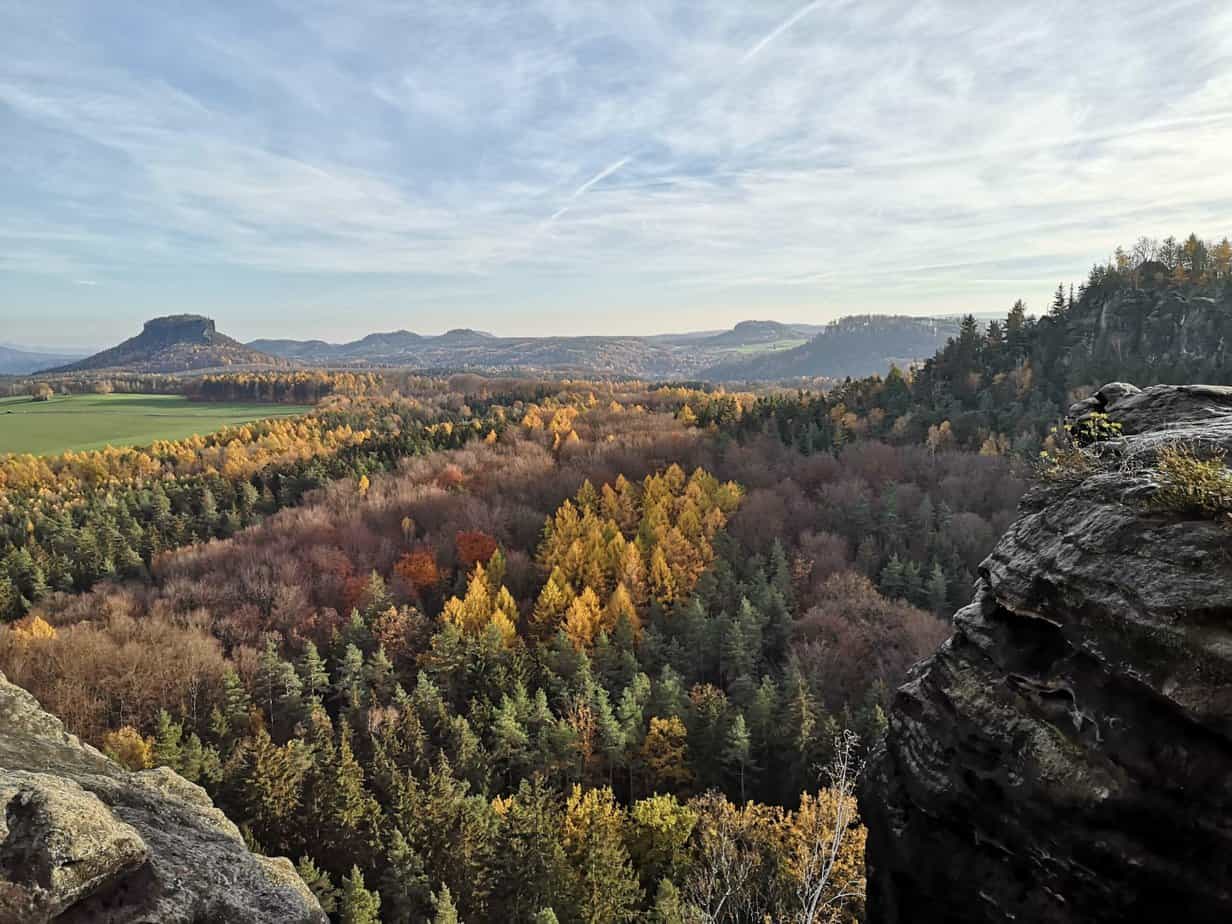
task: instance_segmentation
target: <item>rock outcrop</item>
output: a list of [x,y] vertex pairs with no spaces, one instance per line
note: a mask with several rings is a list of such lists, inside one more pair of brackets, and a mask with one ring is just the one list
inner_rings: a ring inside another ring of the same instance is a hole
[[1232,921],[1232,529],[1225,523],[1160,509],[1149,502],[1158,485],[1155,451],[1170,442],[1232,452],[1232,388],[1162,385],[1142,390],[1117,382],[1070,410],[1073,417],[1100,411],[1122,426],[1122,436],[1091,447],[1103,463],[1066,485],[1043,485],[1027,495],[1019,517],[981,567],[974,601],[955,615],[955,633],[933,657],[917,666],[895,696],[885,741],[873,754],[860,799],[868,829],[869,922],[1028,922],[1039,924],[1178,920],[1206,922]]
[[0,676],[0,924],[85,924],[267,924],[325,924],[325,915],[288,860],[250,854],[237,828],[213,804],[202,789],[165,768],[132,773],[64,731],[60,721],[42,710],[32,696]]
[[173,373],[214,368],[284,366],[288,365],[285,360],[252,349],[217,331],[213,320],[203,316],[186,314],[155,318],[146,322],[141,333],[114,347],[68,365],[45,370],[46,374],[117,371],[152,373]]

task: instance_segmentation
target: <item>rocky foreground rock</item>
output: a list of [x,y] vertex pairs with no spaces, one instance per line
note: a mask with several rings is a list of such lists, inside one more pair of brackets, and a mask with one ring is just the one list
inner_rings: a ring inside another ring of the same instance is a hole
[[1039,487],[1026,497],[1020,516],[981,567],[974,602],[955,615],[955,633],[932,658],[918,665],[895,696],[885,742],[873,755],[860,798],[868,827],[869,919],[872,924],[994,922],[1045,924],[1140,921],[1232,922],[1232,528],[1211,519],[1160,510],[1150,504],[1159,476],[1153,460],[1160,445],[1177,442],[1232,452],[1232,388],[1163,385],[1143,390],[1117,382],[1070,410],[1074,418],[1100,411],[1122,425],[1123,435],[1094,447],[1105,462],[1072,483]]
[[290,924],[324,924],[327,918],[288,860],[256,856],[248,851],[237,828],[212,803],[204,791],[166,768],[130,773],[65,731],[59,720],[43,711],[33,697],[0,675],[0,924],[86,924],[237,924],[279,922]]

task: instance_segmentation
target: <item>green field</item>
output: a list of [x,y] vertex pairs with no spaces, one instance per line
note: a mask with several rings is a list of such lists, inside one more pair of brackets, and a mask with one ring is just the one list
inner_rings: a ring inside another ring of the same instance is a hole
[[748,344],[735,348],[732,352],[746,355],[791,349],[803,345],[809,341],[805,339],[785,339],[766,343]]
[[45,402],[32,402],[28,396],[0,399],[0,453],[56,454],[61,452],[99,449],[108,445],[119,446],[145,445],[159,439],[175,439],[212,432],[227,426],[271,417],[299,415],[312,409],[307,406],[252,403],[192,402],[179,396],[114,394],[57,396]]

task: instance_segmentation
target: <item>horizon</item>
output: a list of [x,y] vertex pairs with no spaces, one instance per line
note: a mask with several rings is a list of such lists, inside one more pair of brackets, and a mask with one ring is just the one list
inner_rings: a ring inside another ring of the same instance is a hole
[[[600,334],[504,333],[464,326],[435,331],[415,330],[404,328],[365,331],[345,340],[330,341],[314,337],[263,337],[245,338],[221,329],[213,317],[196,313],[181,313],[148,318],[141,322],[142,326],[114,343],[56,347],[48,343],[33,344],[0,339],[0,347],[36,354],[41,353],[55,354],[59,349],[87,356],[104,351],[142,333],[145,325],[152,321],[173,318],[203,319],[214,323],[216,331],[243,344],[277,340],[306,342],[322,341],[334,346],[357,342],[371,336],[388,336],[398,334],[410,334],[427,339],[442,337],[452,333],[470,332],[505,340],[592,338],[605,339],[629,338],[640,339],[707,334],[719,334],[731,331],[741,324],[773,323],[802,328],[815,327],[820,328],[835,322],[862,317],[906,317],[922,320],[957,320],[969,315],[980,321],[999,320],[1000,312],[972,312],[919,315],[864,313],[844,315],[816,324],[803,321],[786,322],[773,318],[744,318],[724,328],[678,329],[646,333]],[[1028,305],[1027,317],[1039,317]]]
[[202,313],[235,339],[321,339],[335,344],[398,328],[428,334],[466,326],[506,337],[649,335],[723,329],[753,317],[816,325],[857,313],[947,316],[1004,312],[1019,297],[1038,313],[1058,283],[1069,284],[1140,236],[1225,236],[1231,200],[1210,191],[1231,188],[1232,8],[1212,2],[1136,3],[1051,14],[1009,9],[965,17],[966,3],[874,9],[854,2],[622,6],[401,4],[392,1],[222,4],[162,17],[131,1],[97,7],[64,1],[0,9],[0,171],[4,341],[68,350],[97,349],[133,336],[151,316]]

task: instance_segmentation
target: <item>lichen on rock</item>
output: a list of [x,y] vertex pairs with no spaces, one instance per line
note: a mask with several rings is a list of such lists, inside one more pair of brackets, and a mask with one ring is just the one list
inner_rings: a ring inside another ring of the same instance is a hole
[[0,676],[0,924],[85,924],[239,924],[273,922],[324,924],[327,918],[288,860],[256,856],[247,849],[237,828],[212,803],[204,791],[166,768],[130,773],[68,733],[57,719],[42,710],[32,696]]

